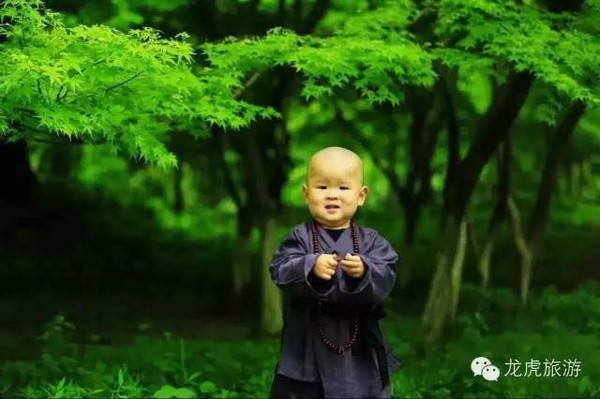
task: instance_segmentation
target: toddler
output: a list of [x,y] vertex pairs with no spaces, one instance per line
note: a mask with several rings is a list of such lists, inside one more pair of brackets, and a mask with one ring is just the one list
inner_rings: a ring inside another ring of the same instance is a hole
[[328,147],[311,156],[302,195],[314,220],[294,227],[275,252],[270,268],[273,281],[282,289],[284,304],[280,355],[270,393],[271,398],[390,398],[389,375],[399,367],[399,363],[384,338],[378,321],[385,316],[381,305],[395,284],[395,267],[398,256],[387,241],[374,230],[354,224],[353,219],[358,207],[364,205],[369,189],[363,183],[363,167],[361,159],[352,151],[339,147]]

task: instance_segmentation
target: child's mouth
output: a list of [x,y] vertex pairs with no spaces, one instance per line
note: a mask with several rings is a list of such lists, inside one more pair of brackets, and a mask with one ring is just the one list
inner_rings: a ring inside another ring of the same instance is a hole
[[335,205],[328,205],[324,208],[326,208],[327,212],[332,213],[333,213],[339,209],[339,206]]

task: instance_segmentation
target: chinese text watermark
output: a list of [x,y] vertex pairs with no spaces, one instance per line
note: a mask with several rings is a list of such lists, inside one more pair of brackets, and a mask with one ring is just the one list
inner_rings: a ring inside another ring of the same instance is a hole
[[505,363],[508,369],[503,376],[522,377],[578,377],[581,371],[581,362],[576,359],[565,359],[561,360],[551,359],[544,359],[542,363],[537,359],[531,359],[523,364],[519,360],[511,358],[508,362]]
[[[504,363],[507,369],[503,376],[506,377],[529,378],[541,378],[545,377],[554,378],[558,377],[569,378],[577,378],[581,372],[581,361],[574,359],[566,359],[558,360],[553,358],[549,359],[545,358],[542,362],[538,359],[531,359],[523,363],[519,360],[510,358],[509,361]],[[471,363],[471,369],[475,376],[480,376],[488,381],[497,381],[501,373],[498,367],[494,365],[488,358],[481,356],[473,359]]]

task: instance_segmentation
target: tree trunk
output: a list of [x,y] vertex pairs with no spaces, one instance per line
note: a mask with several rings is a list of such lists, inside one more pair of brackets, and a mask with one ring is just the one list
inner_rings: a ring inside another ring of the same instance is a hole
[[0,140],[0,180],[2,183],[2,190],[0,190],[0,201],[3,203],[9,203],[15,205],[22,205],[31,201],[37,184],[35,176],[31,169],[26,141],[21,140],[14,143],[4,142]]
[[261,330],[269,335],[273,335],[280,331],[283,325],[282,316],[282,302],[280,290],[272,280],[269,268],[272,256],[277,247],[276,236],[276,232],[277,218],[272,214],[268,214],[261,222],[261,274],[263,290],[262,289],[261,318]]
[[247,148],[245,155],[245,161],[248,165],[247,176],[255,179],[246,179],[247,184],[253,184],[253,189],[248,188],[249,192],[253,193],[252,200],[257,217],[261,235],[260,241],[261,269],[261,301],[260,322],[261,332],[271,336],[282,328],[282,306],[279,288],[273,283],[270,273],[269,267],[273,254],[277,247],[275,240],[276,225],[277,217],[280,211],[279,205],[281,185],[281,181],[275,181],[275,176],[281,176],[284,166],[279,164],[279,170],[273,171],[276,163],[268,163],[264,150],[261,146],[265,145],[263,140],[270,140],[275,131],[275,126],[268,126],[260,131],[258,126],[245,133]]
[[466,246],[466,221],[464,218],[460,224],[459,235],[456,250],[456,254],[452,263],[451,268],[452,272],[451,285],[452,305],[450,313],[450,322],[454,321],[458,308],[462,276]]
[[481,280],[481,288],[485,290],[489,287],[490,275],[491,263],[491,259],[494,247],[495,242],[497,237],[497,232],[499,225],[495,225],[488,235],[484,248],[482,252],[478,263]]
[[511,221],[513,239],[518,252],[520,256],[520,296],[522,300],[522,303],[525,303],[528,297],[529,287],[529,283],[531,278],[532,260],[533,255],[529,244],[524,235],[519,211],[514,200],[511,195],[508,201],[508,208]]
[[401,289],[403,290],[407,288],[411,279],[412,269],[411,265],[413,264],[414,260],[414,245],[407,245],[404,242],[402,247],[403,249],[402,256],[400,262],[399,268],[398,283]]
[[581,166],[581,176],[582,182],[581,180],[582,188],[582,196],[584,193],[586,188],[588,188],[593,181],[594,177],[592,171],[592,163],[588,160],[583,160]]
[[247,208],[237,210],[237,228],[235,244],[233,251],[233,275],[234,299],[236,303],[242,303],[244,291],[251,279],[250,266],[251,268],[250,255],[250,237],[253,225],[250,212]]
[[494,245],[497,237],[500,226],[506,218],[508,195],[511,183],[510,173],[511,169],[510,167],[511,155],[510,139],[508,136],[505,141],[498,147],[497,164],[497,184],[496,203],[493,211],[488,229],[486,241],[484,249],[478,261],[481,280],[481,287],[486,290],[489,285],[489,280],[492,254]]
[[182,186],[183,174],[183,164],[181,163],[173,170],[174,176],[173,180],[174,200],[172,208],[175,213],[179,214],[183,211],[184,207],[184,202]]
[[33,203],[35,198],[35,193],[38,187],[37,180],[31,168],[29,160],[29,156],[26,142],[22,140],[14,143],[9,143],[5,142],[0,139],[0,181],[2,184],[0,191],[0,236],[8,238],[15,234],[14,228],[22,227],[26,224],[26,220],[32,216]]
[[459,248],[464,239],[462,232],[464,225],[462,221],[449,216],[444,225],[442,244],[443,251],[438,258],[437,264],[422,319],[421,329],[420,344],[427,347],[440,341],[449,326],[449,321],[452,317],[453,301],[454,296],[452,290],[457,280],[453,275],[453,267],[457,265],[458,258],[461,251]]
[[444,96],[446,103],[446,127],[448,134],[447,161],[446,172],[443,189],[443,197],[446,198],[447,191],[451,186],[453,181],[455,181],[460,160],[459,148],[460,142],[460,129],[457,114],[458,113],[456,104],[458,72],[456,68],[441,67],[440,72],[442,77],[444,92]]
[[[254,225],[253,215],[251,209],[255,208],[252,201],[255,198],[253,188],[249,188],[254,185],[253,179],[247,174],[245,176],[245,183],[247,196],[243,199],[234,176],[233,170],[225,158],[226,146],[226,141],[222,133],[213,128],[211,135],[211,143],[214,150],[212,154],[215,158],[215,162],[219,167],[223,181],[231,198],[237,207],[237,213],[236,238],[234,243],[232,259],[233,297],[234,303],[240,305],[245,298],[245,290],[252,279],[251,268],[251,255],[250,238]],[[241,153],[246,146],[241,146],[238,144],[236,150]],[[227,143],[232,143],[228,139]]]
[[486,235],[483,250],[479,250],[475,228],[472,222],[467,221],[467,232],[470,239],[473,256],[477,265],[478,270],[480,277],[480,285],[483,290],[487,289],[489,285],[491,263],[491,259],[500,223],[492,218],[491,224]]
[[[441,340],[456,311],[453,307],[459,302],[455,299],[453,290],[460,281],[459,277],[452,274],[462,272],[462,252],[461,243],[464,243],[463,225],[467,207],[482,170],[500,143],[506,138],[517,115],[524,103],[533,80],[533,76],[527,73],[512,72],[506,83],[498,88],[486,113],[482,118],[478,126],[477,133],[464,159],[457,164],[449,162],[456,170],[448,170],[446,184],[444,191],[444,216],[442,220],[442,255],[439,260],[430,290],[426,306],[422,317],[421,344],[430,345]],[[456,145],[455,140],[449,140],[450,145]]]
[[524,307],[528,303],[534,257],[539,248],[548,218],[553,190],[556,183],[556,177],[560,162],[565,150],[568,146],[577,124],[585,112],[585,104],[580,101],[576,101],[567,111],[564,118],[558,127],[547,156],[535,204],[532,211],[527,232],[526,240],[529,256],[523,257],[521,263],[522,267],[521,272],[521,302]]
[[[408,173],[405,186],[397,191],[400,205],[404,209],[405,225],[404,244],[403,248],[405,252],[412,253],[412,249],[418,233],[419,221],[422,207],[431,198],[431,164],[439,131],[442,126],[442,112],[444,96],[444,88],[439,81],[434,88],[433,94],[421,89],[410,89],[406,91],[407,97],[407,103],[411,111],[411,124],[409,134],[409,159],[407,167]],[[405,257],[399,277],[399,285],[403,289],[409,285],[411,270],[413,266],[412,261]],[[392,169],[395,163],[390,161]],[[385,176],[394,176],[389,173]],[[372,154],[374,158],[378,154]]]
[[78,167],[82,156],[82,146],[65,143],[49,144],[42,153],[38,170],[38,174],[50,181],[57,182],[64,182],[69,180],[72,171]]
[[572,164],[573,182],[572,188],[573,188],[572,196],[573,200],[577,201],[580,198],[581,194],[581,164],[577,162],[576,162]]
[[[404,252],[412,255],[415,238],[417,231],[417,227],[419,215],[419,205],[415,203],[416,197],[413,195],[409,195],[403,206],[405,224],[404,222],[404,244],[403,246]],[[405,289],[409,285],[412,263],[412,259],[404,255],[400,269],[399,284],[401,289]]]
[[512,72],[506,84],[500,86],[494,96],[486,114],[482,117],[477,129],[477,133],[465,157],[457,167],[456,177],[446,192],[445,199],[445,210],[451,212],[458,218],[462,218],[479,179],[481,172],[498,146],[508,135],[513,123],[525,101],[533,80],[533,75],[523,72]]
[[571,143],[567,147],[563,162],[561,162],[562,166],[563,166],[565,187],[564,192],[564,199],[571,199],[574,197],[573,194],[573,147]]

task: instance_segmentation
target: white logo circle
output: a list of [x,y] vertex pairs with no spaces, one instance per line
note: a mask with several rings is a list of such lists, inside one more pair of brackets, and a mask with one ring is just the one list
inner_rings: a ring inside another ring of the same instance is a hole
[[484,367],[481,372],[482,377],[488,381],[497,381],[500,374],[499,368],[491,364]]
[[473,371],[474,375],[481,375],[482,373],[483,368],[489,365],[491,365],[491,361],[488,359],[484,357],[478,357],[474,359],[473,359],[471,363],[471,370]]

